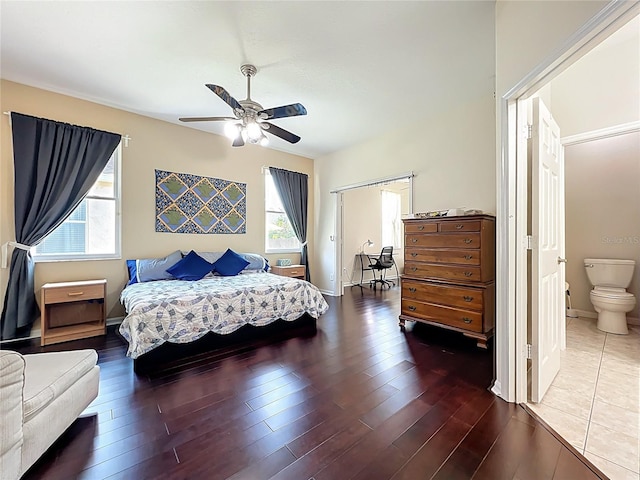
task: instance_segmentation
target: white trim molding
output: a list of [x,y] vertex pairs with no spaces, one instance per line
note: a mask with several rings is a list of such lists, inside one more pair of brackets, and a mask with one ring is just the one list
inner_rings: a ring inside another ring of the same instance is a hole
[[601,139],[614,137],[640,131],[640,121],[637,121],[601,129],[574,135],[560,138],[561,145],[567,146],[579,144]]

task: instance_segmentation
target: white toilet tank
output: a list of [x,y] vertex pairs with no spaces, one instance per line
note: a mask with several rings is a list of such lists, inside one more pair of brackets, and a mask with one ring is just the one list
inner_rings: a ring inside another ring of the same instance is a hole
[[592,286],[600,286],[620,288],[626,289],[632,281],[635,264],[635,260],[609,259],[585,259],[584,264],[587,275]]

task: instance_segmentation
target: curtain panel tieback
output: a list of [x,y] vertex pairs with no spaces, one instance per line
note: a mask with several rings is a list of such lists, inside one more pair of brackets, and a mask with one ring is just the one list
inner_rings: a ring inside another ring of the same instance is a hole
[[1,268],[6,269],[8,266],[8,247],[12,247],[28,251],[32,248],[31,246],[12,241],[10,241],[3,244],[1,248]]
[[309,241],[306,241],[301,243],[301,247],[303,247],[307,246],[308,242]]

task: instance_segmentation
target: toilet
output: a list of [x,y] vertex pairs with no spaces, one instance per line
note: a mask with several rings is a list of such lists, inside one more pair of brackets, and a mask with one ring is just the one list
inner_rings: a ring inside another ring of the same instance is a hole
[[631,282],[635,265],[635,260],[607,259],[584,259],[584,265],[588,278],[593,288],[590,293],[590,299],[598,315],[597,328],[602,331],[617,334],[628,334],[626,314],[635,308],[636,300],[634,295],[625,291]]

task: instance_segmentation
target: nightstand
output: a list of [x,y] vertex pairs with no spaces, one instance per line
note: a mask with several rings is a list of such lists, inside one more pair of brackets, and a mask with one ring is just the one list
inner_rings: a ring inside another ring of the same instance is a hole
[[41,295],[41,346],[106,334],[106,279],[95,280],[71,282],[49,283],[42,286]]
[[277,275],[300,279],[304,280],[306,270],[304,265],[292,265],[288,266],[271,266],[271,272]]

